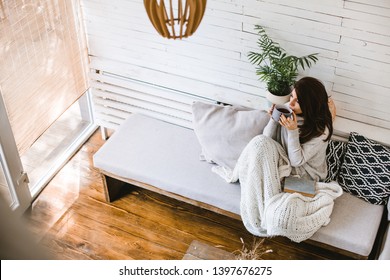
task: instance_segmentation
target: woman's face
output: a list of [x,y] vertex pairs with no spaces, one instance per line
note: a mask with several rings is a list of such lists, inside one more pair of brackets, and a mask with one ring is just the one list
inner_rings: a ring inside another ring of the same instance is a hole
[[289,107],[298,115],[302,113],[302,111],[297,98],[297,95],[294,88],[293,91],[292,90],[289,103]]

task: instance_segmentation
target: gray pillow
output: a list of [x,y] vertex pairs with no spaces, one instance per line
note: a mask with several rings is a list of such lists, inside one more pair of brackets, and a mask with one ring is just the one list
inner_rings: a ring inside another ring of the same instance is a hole
[[202,148],[202,152],[201,159],[206,160],[228,168],[233,169],[242,151],[252,138],[262,133],[269,120],[269,116],[265,110],[257,110],[240,106],[236,106],[212,104],[201,102],[194,102],[192,107],[194,131]]

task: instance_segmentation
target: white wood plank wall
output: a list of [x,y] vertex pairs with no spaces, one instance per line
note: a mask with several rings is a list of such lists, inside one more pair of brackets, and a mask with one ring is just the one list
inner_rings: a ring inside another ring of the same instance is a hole
[[390,0],[260,0],[208,0],[205,14],[202,22],[194,35],[181,41],[161,38],[150,23],[141,0],[81,0],[88,41],[91,69],[91,85],[95,98],[95,108],[99,125],[116,128],[130,112],[142,112],[186,126],[191,127],[191,116],[190,105],[194,99],[208,99],[254,107],[266,108],[265,88],[255,74],[255,67],[248,62],[247,53],[251,50],[256,50],[257,35],[254,31],[254,24],[263,25],[271,37],[278,41],[287,51],[297,55],[319,53],[319,63],[300,75],[311,75],[321,79],[336,102],[338,116],[335,127],[338,133],[345,135],[353,130],[390,145]]

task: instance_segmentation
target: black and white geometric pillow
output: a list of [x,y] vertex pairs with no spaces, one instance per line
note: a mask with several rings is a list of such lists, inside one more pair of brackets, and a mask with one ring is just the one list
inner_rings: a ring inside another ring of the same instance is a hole
[[333,140],[329,140],[326,153],[326,158],[328,170],[326,179],[324,180],[325,182],[336,181],[339,173],[342,162],[346,149],[347,143],[345,142]]
[[390,149],[357,133],[353,132],[350,135],[345,155],[338,178],[338,182],[344,190],[373,204],[386,204],[390,195]]

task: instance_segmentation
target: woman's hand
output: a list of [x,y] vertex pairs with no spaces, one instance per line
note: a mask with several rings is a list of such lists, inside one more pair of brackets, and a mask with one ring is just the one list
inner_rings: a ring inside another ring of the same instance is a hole
[[289,130],[294,130],[298,128],[298,125],[296,115],[294,111],[292,112],[292,116],[287,118],[282,114],[279,120],[279,124]]
[[272,105],[268,110],[267,112],[270,117],[272,118],[272,114],[275,107],[275,104],[272,104]]

